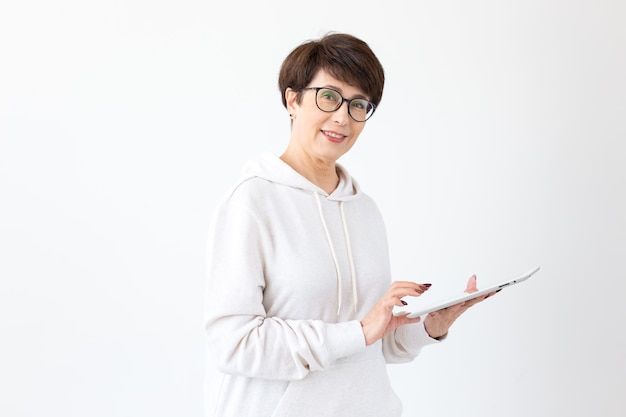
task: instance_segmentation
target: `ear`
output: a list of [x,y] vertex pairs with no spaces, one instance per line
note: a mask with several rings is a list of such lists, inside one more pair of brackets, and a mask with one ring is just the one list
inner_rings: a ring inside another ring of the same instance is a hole
[[298,92],[288,87],[285,91],[285,98],[288,112],[291,114],[295,114],[296,110],[299,106],[296,100],[298,93]]

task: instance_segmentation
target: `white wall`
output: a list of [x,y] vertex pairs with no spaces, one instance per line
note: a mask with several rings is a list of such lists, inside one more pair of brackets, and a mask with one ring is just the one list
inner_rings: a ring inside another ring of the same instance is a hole
[[366,40],[382,60],[388,78],[383,102],[351,153],[341,161],[377,201],[387,220],[395,278],[435,283],[432,292],[460,287],[472,272],[485,282],[514,275],[540,265],[539,275],[514,290],[506,291],[460,318],[446,344],[427,348],[414,363],[389,367],[393,382],[405,403],[405,416],[621,416],[626,406],[625,274],[626,246],[626,5],[619,1],[360,1],[274,2],[128,1],[100,2],[26,0],[1,4],[0,8],[0,416],[202,416],[202,402],[204,246],[209,217],[219,197],[234,182],[245,160],[263,150],[282,152],[289,135],[289,123],[275,84],[280,61],[299,43],[332,30],[350,32]]

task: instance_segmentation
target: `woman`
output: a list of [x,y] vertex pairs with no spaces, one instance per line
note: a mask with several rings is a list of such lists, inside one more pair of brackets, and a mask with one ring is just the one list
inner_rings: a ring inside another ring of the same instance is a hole
[[[294,49],[284,61],[278,78],[283,102],[292,121],[291,138],[282,156],[264,153],[246,165],[242,178],[221,202],[214,215],[210,233],[205,330],[208,336],[207,414],[213,417],[273,417],[296,416],[389,417],[401,415],[401,403],[390,386],[385,364],[412,361],[424,346],[438,342],[458,316],[482,298],[433,313],[423,320],[392,315],[393,306],[402,305],[402,296],[420,296],[431,285],[402,281],[392,282],[384,223],[374,201],[363,192],[353,177],[336,161],[352,147],[382,98],[385,72],[366,42],[347,34],[331,34],[315,41],[306,42]],[[467,288],[472,291],[476,280],[472,276]]]

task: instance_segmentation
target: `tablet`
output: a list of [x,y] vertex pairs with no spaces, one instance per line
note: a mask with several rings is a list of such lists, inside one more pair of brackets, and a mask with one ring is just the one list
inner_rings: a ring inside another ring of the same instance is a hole
[[512,286],[526,280],[536,273],[541,268],[537,267],[523,275],[485,287],[474,293],[469,293],[463,292],[447,298],[436,301],[432,301],[426,300],[428,293],[417,297],[407,296],[402,298],[408,305],[394,307],[393,314],[397,316],[406,314],[408,318],[413,318],[425,315],[431,312],[437,311],[450,306],[482,296],[486,295],[491,292],[498,291],[506,287]]

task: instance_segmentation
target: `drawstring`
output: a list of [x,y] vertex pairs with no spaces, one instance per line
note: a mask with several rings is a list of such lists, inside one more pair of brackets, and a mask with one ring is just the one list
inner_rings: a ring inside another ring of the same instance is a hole
[[340,201],[340,210],[341,214],[344,233],[348,254],[350,266],[351,278],[353,294],[354,306],[354,310],[356,313],[358,299],[357,290],[356,280],[356,276],[353,259],[348,230],[344,212],[343,201]]
[[[320,199],[318,193],[312,192],[315,196],[321,221],[324,229],[334,263],[337,280],[337,288],[338,306],[337,315],[340,314],[342,303],[342,280],[341,273],[335,250],[330,235],[323,213]],[[343,228],[348,254],[350,267],[354,305],[354,310],[356,313],[358,298],[357,293],[356,276],[353,259],[348,231],[342,201],[339,201]]]

